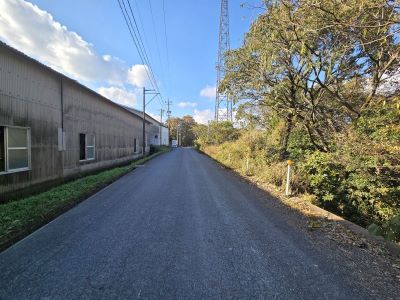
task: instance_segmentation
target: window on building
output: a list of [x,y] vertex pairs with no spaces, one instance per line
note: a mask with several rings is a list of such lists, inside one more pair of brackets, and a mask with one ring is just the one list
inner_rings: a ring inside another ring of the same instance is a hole
[[0,127],[0,172],[14,172],[28,170],[30,167],[30,128],[12,127]]
[[85,134],[81,134],[79,135],[80,145],[80,160],[85,160],[86,158],[86,136]]
[[94,135],[86,134],[81,134],[79,135],[80,145],[80,160],[94,160],[95,158],[95,137]]
[[86,159],[90,160],[95,159],[95,136],[93,135],[86,135]]
[[137,150],[137,140],[138,139],[134,138],[134,151],[136,154]]

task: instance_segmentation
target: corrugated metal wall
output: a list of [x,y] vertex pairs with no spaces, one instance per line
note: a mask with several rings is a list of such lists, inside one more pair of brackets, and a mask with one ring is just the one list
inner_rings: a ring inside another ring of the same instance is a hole
[[0,46],[0,125],[7,125],[29,127],[31,128],[31,154],[32,170],[28,172],[21,172],[10,174],[0,175],[0,194],[12,190],[20,189],[36,183],[57,178],[62,175],[62,154],[57,151],[57,129],[60,125],[61,118],[60,113],[60,92],[59,77],[49,72],[45,72],[41,66],[33,63],[14,54],[9,50]]
[[[20,54],[14,50],[0,44],[0,125],[31,127],[31,170],[0,175],[0,196],[10,192],[55,179],[73,175],[83,171],[93,170],[119,164],[130,160],[140,155],[141,148],[142,122],[140,118],[73,81]],[[96,156],[95,161],[79,162],[79,133],[95,134]],[[58,128],[62,127],[63,122],[66,139],[66,151],[58,151]],[[137,153],[133,152],[135,137],[137,141]]]
[[[65,81],[64,86],[64,129],[66,133],[66,144],[67,148],[64,159],[64,168],[67,175],[78,170],[87,170],[105,166],[126,159],[132,159],[135,154],[133,151],[135,137],[137,140],[137,152],[141,149],[142,120],[131,113],[122,108],[116,107],[115,104],[101,98],[94,93],[89,92],[84,88],[71,81]],[[96,157],[95,161],[85,162],[79,162],[79,133],[94,134],[96,138]]]

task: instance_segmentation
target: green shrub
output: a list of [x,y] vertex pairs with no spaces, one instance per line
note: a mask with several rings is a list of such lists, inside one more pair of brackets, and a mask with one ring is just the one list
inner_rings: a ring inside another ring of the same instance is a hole
[[379,236],[382,236],[391,241],[398,242],[400,242],[400,215],[397,215],[381,226],[378,225],[374,223],[368,226],[368,231],[372,234]]
[[[334,137],[328,142],[331,146],[331,152],[323,152],[315,150],[307,133],[300,127],[293,128],[288,143],[287,151],[290,159],[295,161],[292,179],[292,191],[296,193],[308,193],[314,203],[326,209],[360,225],[365,226],[372,224],[371,230],[379,233],[379,229],[388,237],[396,233],[390,233],[389,227],[390,221],[400,214],[400,112],[397,106],[399,102],[387,100],[383,103],[377,103],[370,108],[363,111],[361,117],[332,135]],[[204,151],[225,165],[242,173],[255,176],[260,180],[281,187],[285,185],[286,180],[287,164],[279,158],[282,149],[281,138],[285,129],[284,122],[278,121],[270,123],[268,128],[260,129],[249,128],[240,130],[235,138],[220,144],[216,143],[212,146],[203,146]],[[250,169],[246,171],[246,162],[248,158],[250,165]]]
[[336,152],[336,156],[345,167],[349,174],[346,184],[346,188],[350,203],[357,208],[357,214],[362,217],[362,222],[366,224],[373,223],[383,225],[400,213],[400,124],[400,115],[398,109],[392,104],[388,103],[384,105],[380,104],[364,112],[363,116],[360,118],[340,136],[338,136],[337,142],[339,146]]
[[308,191],[316,196],[316,204],[333,212],[343,214],[344,205],[346,204],[347,194],[345,187],[345,183],[348,175],[344,167],[335,159],[331,153],[325,153],[317,151],[308,154],[300,169],[308,184],[307,189]]
[[280,162],[282,163],[278,163],[270,165],[264,169],[260,176],[261,177],[263,181],[273,184],[279,187],[284,185],[285,183],[287,171],[287,164],[284,162]]
[[295,163],[303,161],[306,155],[310,152],[315,150],[315,148],[312,144],[310,140],[309,136],[304,129],[300,128],[295,128],[290,136],[288,144],[288,148],[289,158],[293,160]]

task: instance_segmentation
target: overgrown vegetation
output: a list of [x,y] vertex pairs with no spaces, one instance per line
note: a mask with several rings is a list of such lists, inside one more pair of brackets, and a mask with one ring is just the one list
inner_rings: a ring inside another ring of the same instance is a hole
[[0,205],[0,249],[16,239],[29,233],[40,226],[46,223],[64,211],[80,201],[86,198],[101,188],[109,184],[123,175],[132,170],[138,165],[143,163],[162,153],[169,151],[169,147],[160,147],[155,154],[146,157],[135,161],[129,165],[115,168],[101,172],[95,175],[87,176],[53,188],[43,193],[16,201],[6,203]]
[[264,2],[264,11],[252,25],[241,48],[230,51],[226,57],[226,76],[218,89],[233,99],[239,107],[236,118],[240,126],[236,128],[226,123],[213,124],[209,127],[198,125],[195,130],[198,147],[228,166],[281,187],[285,182],[286,159],[291,159],[296,163],[292,189],[318,205],[366,227],[370,225],[370,231],[400,242],[399,218],[400,212],[400,130],[399,64],[400,49],[399,44],[399,2],[383,0],[328,0],[324,1],[308,0],[273,0]]

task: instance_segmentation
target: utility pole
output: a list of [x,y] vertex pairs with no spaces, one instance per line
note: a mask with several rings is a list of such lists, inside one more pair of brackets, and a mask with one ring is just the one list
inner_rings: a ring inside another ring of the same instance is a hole
[[145,109],[146,105],[145,100],[146,90],[144,86],[143,88],[143,109],[142,126],[142,155],[144,158],[145,154],[145,146],[146,148],[145,141]]
[[160,127],[160,132],[159,137],[160,135],[160,141],[159,146],[163,145],[162,144],[162,130],[163,124],[162,119],[163,121],[163,115],[164,109],[160,109],[161,114],[160,115],[160,124],[161,122],[159,129]]
[[[145,154],[146,142],[145,129],[145,125],[146,119],[145,121],[146,112],[145,114],[146,105],[148,104],[160,93],[156,92],[154,91],[156,90],[146,89],[144,86],[143,89],[143,107],[142,126],[142,155],[144,158]],[[146,94],[151,94],[155,96],[146,104]]]
[[170,147],[170,134],[171,136],[170,131],[170,117],[171,113],[170,106],[172,103],[168,98],[167,106],[168,106],[167,110],[167,114],[168,128],[168,144]]
[[178,124],[177,127],[177,146],[179,146],[179,130],[180,124]]
[[208,121],[207,132],[207,143],[209,143],[210,128],[210,121]]

